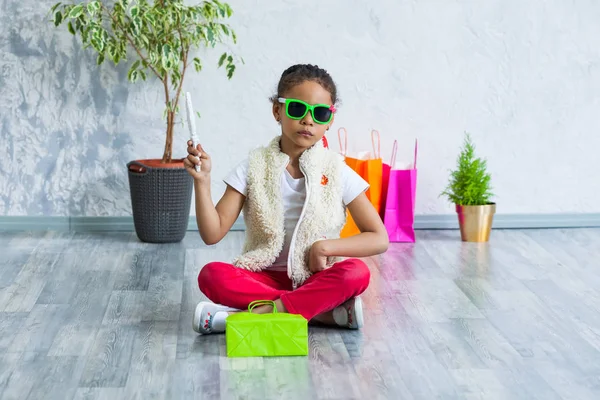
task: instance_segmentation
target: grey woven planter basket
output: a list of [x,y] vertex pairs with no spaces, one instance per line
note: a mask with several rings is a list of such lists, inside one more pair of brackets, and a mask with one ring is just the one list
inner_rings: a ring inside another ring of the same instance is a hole
[[181,241],[186,234],[190,212],[190,207],[193,184],[193,179],[184,168],[154,168],[137,161],[131,161],[127,165],[134,223],[137,236],[141,241],[155,243],[169,243]]

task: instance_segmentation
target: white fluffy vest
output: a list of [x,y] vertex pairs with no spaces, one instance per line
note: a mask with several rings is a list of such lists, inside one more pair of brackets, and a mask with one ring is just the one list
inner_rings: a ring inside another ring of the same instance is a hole
[[[323,147],[322,141],[318,141],[314,146],[303,153],[299,159],[300,168],[305,177],[306,197],[304,207],[291,241],[288,262],[288,275],[295,285],[301,285],[311,275],[308,266],[310,248],[315,241],[322,239],[337,239],[346,221],[346,209],[343,203],[341,178],[344,160],[342,156]],[[290,160],[280,149],[280,136],[276,136],[267,146],[253,150],[250,154],[249,161],[247,195],[244,206],[244,219],[246,223],[246,238],[242,254],[233,261],[235,266],[254,271],[259,271],[271,265],[282,250],[284,242],[284,215],[281,185],[281,177]],[[332,264],[341,258],[331,257],[327,264]]]

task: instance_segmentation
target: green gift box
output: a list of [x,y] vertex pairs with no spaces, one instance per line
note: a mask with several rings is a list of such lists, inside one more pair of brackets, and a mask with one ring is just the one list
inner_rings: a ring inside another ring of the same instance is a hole
[[[260,300],[249,303],[248,312],[242,312],[231,314],[226,318],[226,348],[228,357],[287,356],[308,356],[308,321],[300,315],[287,313],[278,313],[274,301]],[[259,314],[252,313],[252,309],[263,304],[273,305],[273,313]]]

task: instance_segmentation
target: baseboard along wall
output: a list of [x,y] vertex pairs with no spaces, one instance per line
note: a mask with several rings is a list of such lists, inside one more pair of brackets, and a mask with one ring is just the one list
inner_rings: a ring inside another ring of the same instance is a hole
[[[86,232],[109,231],[134,231],[133,217],[129,216],[116,217],[48,216],[0,216],[0,231],[63,231]],[[600,227],[600,213],[583,213],[579,214],[498,214],[494,215],[493,229],[532,229]],[[458,229],[457,215],[416,215],[414,226],[417,230]],[[231,231],[245,231],[245,226],[243,219],[239,218],[232,227]],[[188,231],[197,231],[195,216],[189,216]]]

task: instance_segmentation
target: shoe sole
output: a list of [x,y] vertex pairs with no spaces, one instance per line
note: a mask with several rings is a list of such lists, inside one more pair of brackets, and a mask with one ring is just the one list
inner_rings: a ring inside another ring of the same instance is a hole
[[205,306],[210,303],[204,302],[200,302],[196,307],[192,323],[192,327],[194,331],[200,334],[204,334],[200,329],[200,325],[202,312],[204,307]]
[[361,298],[360,297],[356,297],[355,299],[354,306],[356,321],[357,327],[354,329],[361,329],[364,325],[363,303]]

